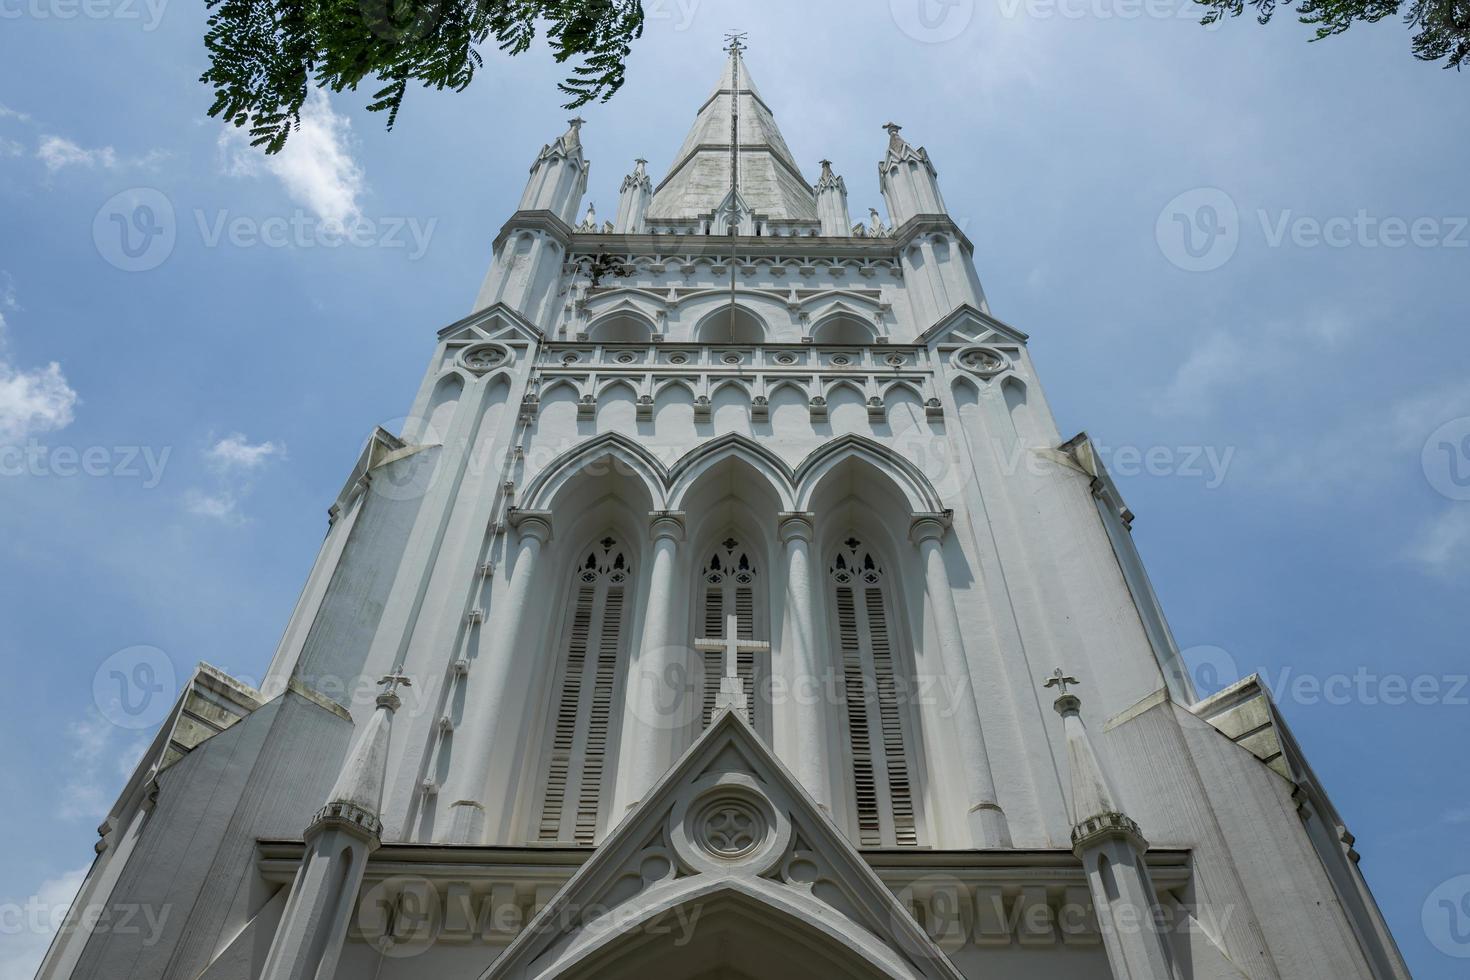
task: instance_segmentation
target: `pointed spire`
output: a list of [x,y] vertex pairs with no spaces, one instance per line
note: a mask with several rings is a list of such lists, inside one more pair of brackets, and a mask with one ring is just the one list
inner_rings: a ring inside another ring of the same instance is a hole
[[581,127],[585,124],[585,120],[580,117],[574,117],[568,121],[569,129],[561,138],[569,147],[581,145],[580,134]]
[[646,170],[647,160],[640,158],[635,161],[635,168],[633,172],[625,176],[621,189],[625,192],[637,186],[647,185],[651,192],[651,181]]
[[891,122],[884,124],[882,128],[888,132],[890,137],[889,150],[890,153],[902,153],[907,147],[907,143],[900,135],[902,128],[900,125]]
[[329,825],[345,828],[376,840],[381,832],[382,795],[386,782],[388,757],[393,715],[402,706],[397,691],[398,686],[412,686],[408,677],[396,673],[385,677],[379,682],[385,689],[376,699],[375,710],[351,748],[325,806],[317,813],[309,833]]
[[1063,719],[1071,786],[1072,843],[1075,850],[1080,850],[1096,839],[1108,836],[1132,837],[1144,850],[1147,845],[1137,824],[1122,812],[1115,793],[1098,758],[1080,714],[1080,698],[1066,690],[1070,686],[1079,686],[1078,680],[1057,668],[1044,685],[1059,688],[1060,696],[1054,701],[1054,709]]
[[947,214],[937,180],[937,173],[927,152],[923,147],[916,149],[900,135],[902,127],[891,122],[882,127],[889,133],[889,141],[885,156],[879,166],[880,186],[886,202],[890,219],[897,230],[916,215]]
[[832,161],[824,159],[820,161],[821,173],[814,189],[819,194],[825,190],[836,188],[846,192],[845,183],[842,177],[835,174],[832,168]]
[[747,50],[742,36],[731,38],[716,86],[704,104],[663,182],[657,188],[647,214],[652,223],[694,223],[713,214],[728,198],[734,184],[753,212],[771,220],[818,221],[814,190],[803,177],[768,106],[753,83],[743,53]]
[[830,160],[821,160],[821,176],[814,188],[817,202],[818,219],[821,224],[821,234],[828,237],[847,237],[852,235],[851,219],[848,207],[847,189],[843,178],[835,174]]

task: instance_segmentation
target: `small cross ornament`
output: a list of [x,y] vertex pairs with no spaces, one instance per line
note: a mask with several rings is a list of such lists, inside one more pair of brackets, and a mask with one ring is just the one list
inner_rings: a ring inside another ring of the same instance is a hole
[[1044,687],[1055,687],[1059,688],[1058,694],[1066,696],[1068,685],[1080,685],[1078,679],[1072,676],[1066,675],[1059,666],[1046,681]]
[[398,686],[410,687],[412,682],[409,677],[400,673],[395,672],[381,678],[377,683],[385,689],[377,696],[377,706],[387,708],[391,711],[395,711],[402,704],[397,692]]

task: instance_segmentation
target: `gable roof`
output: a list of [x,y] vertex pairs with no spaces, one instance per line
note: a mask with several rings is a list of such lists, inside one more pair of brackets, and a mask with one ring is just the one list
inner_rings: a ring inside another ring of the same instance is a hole
[[650,928],[680,910],[733,906],[778,930],[796,928],[844,956],[862,962],[880,977],[960,980],[961,974],[881,881],[858,852],[736,712],[723,712],[484,974],[481,980],[525,980],[583,973],[601,958],[620,954],[629,941],[647,947]]

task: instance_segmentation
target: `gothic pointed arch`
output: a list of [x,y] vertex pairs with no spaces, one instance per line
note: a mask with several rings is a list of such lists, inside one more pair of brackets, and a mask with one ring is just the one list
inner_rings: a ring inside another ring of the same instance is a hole
[[647,343],[657,331],[654,322],[646,314],[629,304],[625,304],[601,314],[589,324],[587,332],[589,341],[600,343]]
[[762,343],[769,334],[768,326],[761,317],[746,307],[725,305],[704,316],[696,326],[693,335],[696,342],[714,344],[754,345]]
[[556,457],[526,485],[521,498],[526,509],[536,510],[549,508],[562,488],[578,476],[592,474],[597,466],[610,463],[621,473],[630,476],[644,485],[654,509],[664,509],[668,476],[661,462],[638,441],[620,432],[608,432],[580,444]]
[[913,512],[937,512],[944,509],[941,497],[927,476],[909,460],[885,446],[869,438],[856,434],[847,434],[831,441],[808,456],[795,470],[797,510],[809,510],[814,495],[825,478],[844,462],[855,459],[867,464],[887,478],[904,499]]
[[703,444],[677,461],[670,470],[669,505],[670,509],[679,509],[692,487],[712,468],[730,459],[737,459],[745,463],[764,479],[778,500],[782,510],[794,510],[796,482],[791,468],[770,449],[741,433],[727,433]]

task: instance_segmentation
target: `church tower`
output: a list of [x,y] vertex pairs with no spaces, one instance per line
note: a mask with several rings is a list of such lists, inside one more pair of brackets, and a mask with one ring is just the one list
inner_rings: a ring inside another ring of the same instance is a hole
[[[1253,677],[1203,697],[1194,689],[1129,533],[1133,518],[1087,436],[1059,434],[1023,332],[990,312],[966,235],[946,210],[937,163],[963,146],[915,147],[896,124],[872,123],[879,179],[853,220],[847,182],[828,160],[809,173],[791,152],[734,36],[690,131],[661,174],[640,159],[622,181],[614,221],[583,211],[589,176],[582,119],[536,153],[519,207],[494,237],[490,266],[469,315],[439,331],[403,431],[374,430],[330,507],[327,534],[262,685],[253,688],[201,664],[101,829],[97,860],[39,975],[46,978],[338,978],[763,977],[1404,978],[1409,975],[1360,871],[1349,834],[1262,683]],[[96,927],[110,908],[169,908],[157,936]]]

